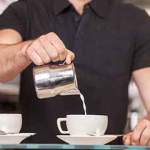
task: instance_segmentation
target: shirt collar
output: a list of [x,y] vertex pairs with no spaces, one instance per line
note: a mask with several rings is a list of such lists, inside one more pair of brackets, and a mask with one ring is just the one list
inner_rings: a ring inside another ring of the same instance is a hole
[[[107,14],[109,10],[110,2],[109,4],[110,0],[92,0],[92,2],[90,4],[91,7],[97,15],[101,17],[105,17]],[[54,11],[55,15],[57,15],[61,13],[67,8],[71,5],[68,0],[54,0]]]
[[54,4],[54,11],[55,15],[57,15],[61,13],[67,8],[71,5],[68,0],[53,0]]
[[110,4],[110,0],[93,0],[90,4],[91,7],[98,16],[103,17],[107,16],[107,15],[109,11]]

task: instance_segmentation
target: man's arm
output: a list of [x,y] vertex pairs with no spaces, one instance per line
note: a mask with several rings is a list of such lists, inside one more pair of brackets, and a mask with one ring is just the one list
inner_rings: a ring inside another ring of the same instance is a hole
[[[4,82],[10,80],[14,78],[26,67],[31,63],[25,56],[20,53],[20,52],[24,45],[25,47],[25,43],[22,42],[22,38],[20,34],[14,30],[1,30],[0,33],[0,69],[0,82]],[[26,43],[28,43],[27,41]]]
[[145,105],[145,107],[148,113],[146,117],[141,120],[134,130],[134,131],[130,133],[125,136],[124,135],[124,140],[125,144],[138,145],[142,145],[146,146],[146,145],[150,146],[150,67],[147,68],[141,69],[140,69],[133,72],[133,77],[136,84],[139,90],[140,95]]
[[23,41],[21,36],[17,31],[13,30],[9,29],[11,30],[1,30],[0,33],[0,82],[4,82],[12,79],[15,77],[29,65],[33,62],[37,65],[42,65],[51,62],[61,61],[66,59],[66,63],[71,63],[71,62],[74,58],[74,54],[70,51],[66,49],[64,44],[55,33],[52,32],[42,36],[34,40],[27,41]]
[[141,69],[133,72],[133,78],[137,86],[142,100],[148,113],[150,113],[150,67],[146,67],[148,68]]

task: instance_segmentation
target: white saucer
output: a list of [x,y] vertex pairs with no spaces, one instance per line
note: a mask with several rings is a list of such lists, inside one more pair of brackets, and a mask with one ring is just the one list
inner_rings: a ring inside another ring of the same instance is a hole
[[12,134],[0,135],[0,144],[18,144],[22,142],[20,141],[22,141],[28,137],[35,135],[35,133],[19,133],[17,134]]
[[57,135],[58,138],[65,142],[69,144],[76,145],[94,145],[98,144],[103,145],[108,143],[114,140],[119,136],[117,135],[111,135],[95,136],[81,136],[83,137],[78,136],[64,135]]

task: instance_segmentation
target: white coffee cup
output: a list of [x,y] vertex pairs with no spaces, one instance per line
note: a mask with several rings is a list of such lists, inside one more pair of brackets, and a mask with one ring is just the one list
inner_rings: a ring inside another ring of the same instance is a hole
[[[108,122],[108,116],[104,115],[67,115],[67,117],[65,118],[58,118],[57,121],[57,126],[61,134],[69,134],[75,136],[81,136],[94,135],[98,134],[99,135],[104,135],[105,132],[107,128]],[[62,129],[61,124],[63,122],[65,122],[67,127],[67,131],[65,131]]]
[[7,134],[12,134],[19,133],[21,129],[22,125],[22,115],[20,114],[0,114],[0,130],[5,132]]

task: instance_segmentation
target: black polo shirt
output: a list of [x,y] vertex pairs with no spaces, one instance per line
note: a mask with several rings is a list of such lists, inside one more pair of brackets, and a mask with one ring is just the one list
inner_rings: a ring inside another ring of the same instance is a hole
[[[126,124],[126,118],[128,103],[128,86],[132,72],[138,69],[150,66],[150,20],[147,14],[143,11],[129,4],[123,4],[119,1],[113,0],[93,0],[90,4],[85,7],[83,16],[79,16],[67,0],[21,0],[11,5],[0,17],[0,28],[11,28],[17,30],[22,36],[24,40],[33,39],[49,32],[55,32],[63,41],[68,49],[72,50],[76,56],[75,65],[77,73],[78,82],[80,90],[84,94],[87,107],[87,114],[105,114],[109,116],[109,123],[107,133],[112,134],[117,134],[122,133]],[[37,99],[34,87],[32,72],[33,64],[32,64],[22,72],[21,81],[20,99],[21,109],[23,116],[23,123],[22,132],[34,132],[38,134],[31,138],[31,142],[45,142],[52,143],[61,142],[56,138],[56,134],[60,134],[56,126],[56,119],[59,117],[64,117],[68,114],[83,114],[83,108],[79,96],[57,96],[53,98],[48,98],[44,100]]]

